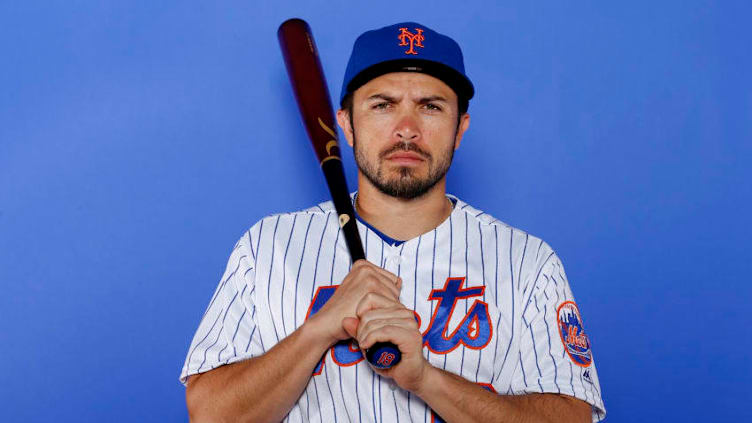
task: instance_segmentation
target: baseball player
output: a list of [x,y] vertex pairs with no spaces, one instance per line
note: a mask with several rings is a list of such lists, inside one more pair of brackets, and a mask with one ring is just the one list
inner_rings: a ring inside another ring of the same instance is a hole
[[[187,387],[187,404],[192,421],[381,422],[490,422],[583,422],[600,420],[606,416],[590,345],[562,265],[552,248],[540,239],[512,227],[446,193],[446,173],[470,121],[467,108],[475,88],[465,73],[461,49],[454,40],[418,23],[407,22],[366,32],[356,40],[345,74],[337,120],[354,152],[358,168],[358,191],[352,197],[367,259],[351,263],[333,205],[329,201],[303,211],[267,216],[241,236],[191,343],[180,379]],[[387,370],[373,369],[362,352],[377,342],[393,342],[402,353],[402,362]]]

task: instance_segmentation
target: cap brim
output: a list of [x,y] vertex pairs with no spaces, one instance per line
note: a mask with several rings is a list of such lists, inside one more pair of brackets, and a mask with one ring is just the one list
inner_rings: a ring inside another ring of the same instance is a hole
[[458,97],[468,100],[472,98],[474,94],[474,88],[471,82],[463,75],[450,67],[437,62],[420,59],[398,59],[377,64],[366,69],[357,74],[347,85],[347,93],[352,93],[369,81],[384,74],[394,72],[418,72],[427,74],[441,80],[454,90]]

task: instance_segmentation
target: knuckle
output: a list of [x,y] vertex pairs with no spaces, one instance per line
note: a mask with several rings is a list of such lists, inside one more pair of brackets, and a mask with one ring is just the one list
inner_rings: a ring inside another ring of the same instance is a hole
[[368,281],[368,287],[370,291],[375,292],[383,292],[384,288],[385,288],[383,284],[376,278],[368,278],[367,283]]
[[383,330],[383,334],[387,336],[392,336],[396,335],[399,330],[398,329],[398,328],[392,325],[386,325]]
[[378,296],[379,295],[372,291],[368,291],[364,296],[364,301],[365,299],[366,303],[371,304],[377,301]]
[[364,259],[362,259],[357,261],[353,264],[353,268],[357,268],[359,271],[366,272],[372,272],[373,270],[373,264]]
[[354,262],[352,268],[361,268],[367,265],[368,262],[366,260],[362,259],[355,261],[355,264]]
[[359,260],[354,263],[350,270],[349,275],[351,275],[354,277],[362,277],[363,273],[367,270],[367,265],[364,263],[368,263],[363,260]]
[[368,349],[375,342],[373,341],[372,340],[372,334],[367,334],[360,342],[360,344],[365,345],[369,345]]
[[402,319],[406,327],[413,328],[413,329],[418,328],[418,323],[412,318],[406,318]]

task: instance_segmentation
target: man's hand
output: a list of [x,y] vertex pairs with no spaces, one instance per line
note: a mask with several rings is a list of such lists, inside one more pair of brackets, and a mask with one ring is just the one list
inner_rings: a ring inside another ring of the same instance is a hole
[[307,324],[315,329],[318,336],[332,344],[353,337],[345,329],[343,325],[345,319],[357,317],[357,311],[359,307],[371,309],[377,307],[376,304],[399,304],[399,297],[402,281],[399,277],[365,260],[358,260],[353,265],[350,272],[344,279],[330,299],[326,303],[317,313],[309,318]]
[[423,356],[422,351],[423,341],[414,312],[408,309],[396,299],[379,296],[370,298],[359,303],[356,310],[357,318],[346,318],[343,322],[343,326],[349,335],[357,340],[360,347],[364,351],[377,342],[384,342],[388,341],[394,343],[402,353],[402,358],[399,364],[387,370],[374,369],[378,374],[392,379],[403,389],[410,391],[415,391],[423,381],[426,371],[431,366]]

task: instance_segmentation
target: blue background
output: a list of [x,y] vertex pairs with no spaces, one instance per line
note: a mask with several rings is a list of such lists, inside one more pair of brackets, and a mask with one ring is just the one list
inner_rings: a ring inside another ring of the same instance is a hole
[[[234,244],[244,230],[263,215],[307,207],[328,197],[295,107],[276,38],[277,25],[293,15],[307,19],[313,28],[333,95],[336,99],[352,43],[361,31],[412,19],[455,37],[464,48],[467,68],[478,92],[470,107],[472,123],[450,173],[449,191],[504,221],[546,239],[562,257],[592,341],[610,421],[749,421],[750,361],[750,254],[752,98],[749,19],[752,9],[745,1],[518,2],[388,1],[354,4],[349,1],[306,2],[190,1],[67,1],[0,1],[0,399],[4,421],[187,421],[183,388],[177,380],[188,346]],[[349,181],[356,181],[349,147],[344,148]]]

